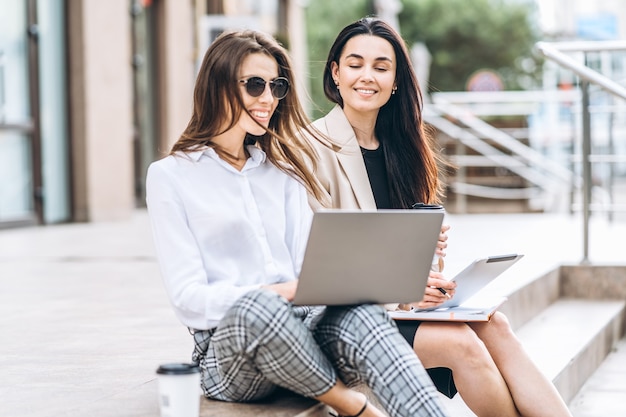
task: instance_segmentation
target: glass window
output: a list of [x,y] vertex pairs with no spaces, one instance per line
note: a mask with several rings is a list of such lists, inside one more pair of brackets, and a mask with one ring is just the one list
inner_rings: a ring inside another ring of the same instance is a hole
[[26,1],[0,0],[0,72],[0,222],[26,220],[33,217],[33,191],[31,161],[31,130],[28,75],[28,53],[26,32]]

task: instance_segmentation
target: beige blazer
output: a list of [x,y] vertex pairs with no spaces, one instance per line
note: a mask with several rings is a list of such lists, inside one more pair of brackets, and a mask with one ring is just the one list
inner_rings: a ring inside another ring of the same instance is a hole
[[[312,126],[326,137],[313,137],[306,135],[319,157],[318,168],[316,176],[328,194],[329,203],[332,208],[351,209],[376,209],[376,205],[361,151],[354,132],[341,107],[337,104],[326,116],[315,121]],[[320,202],[310,201],[313,208],[319,208]]]

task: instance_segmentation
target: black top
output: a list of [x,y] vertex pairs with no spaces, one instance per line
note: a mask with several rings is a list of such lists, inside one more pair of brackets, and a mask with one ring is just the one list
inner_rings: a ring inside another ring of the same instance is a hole
[[388,177],[385,162],[384,154],[382,146],[380,146],[375,150],[369,150],[361,147],[362,152],[371,187],[372,189],[376,205],[378,209],[392,209],[389,192],[389,188]]
[[[392,209],[389,193],[389,185],[383,149],[380,145],[377,150],[370,150],[361,148],[370,184],[373,192],[376,205],[378,209]],[[426,369],[429,375],[439,391],[450,398],[453,398],[457,392],[451,369],[439,367]],[[422,321],[411,320],[407,321],[400,320],[396,322],[401,333],[411,347],[417,330]]]
[[[387,169],[385,166],[385,154],[381,145],[378,149],[372,150],[361,148],[365,165],[376,203],[376,207],[380,209],[392,209],[391,202],[389,196],[389,182],[387,179]],[[426,370],[433,381],[438,391],[451,398],[455,396],[457,391],[452,372],[449,368],[430,368]],[[421,322],[417,320],[398,320],[396,323],[400,332],[410,346],[413,346],[413,341],[415,337],[415,333]]]

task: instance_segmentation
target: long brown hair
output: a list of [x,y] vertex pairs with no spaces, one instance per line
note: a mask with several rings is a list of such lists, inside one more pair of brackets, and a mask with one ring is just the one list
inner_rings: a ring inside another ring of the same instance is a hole
[[449,166],[436,149],[434,137],[425,131],[422,118],[423,103],[422,94],[412,66],[406,45],[398,33],[390,26],[381,20],[367,17],[359,20],[347,26],[341,31],[330,49],[324,73],[324,91],[327,98],[343,107],[343,100],[332,77],[332,63],[339,65],[340,56],[347,42],[356,35],[367,35],[376,36],[386,40],[392,45],[396,56],[396,80],[397,90],[380,110],[376,121],[375,134],[384,150],[386,167],[388,175],[391,204],[397,208],[408,208],[416,202],[433,203],[440,203],[444,195],[444,186],[439,174],[441,168]]
[[[193,114],[186,128],[172,148],[170,153],[194,151],[206,147],[213,148],[223,159],[233,158],[214,142],[213,138],[235,126],[245,108],[241,91],[238,87],[238,71],[245,58],[254,53],[261,53],[274,58],[278,65],[279,76],[287,78],[293,86],[295,80],[289,56],[286,51],[273,37],[257,31],[246,30],[222,33],[206,51],[197,77],[194,92]],[[256,144],[265,152],[267,159],[277,167],[300,181],[312,195],[319,199],[323,196],[322,189],[312,173],[316,167],[316,156],[309,143],[303,140],[298,132],[304,130],[310,132],[310,121],[301,106],[295,88],[290,88],[289,92],[279,103],[271,118],[265,134],[258,136],[247,135],[245,140],[247,144]]]

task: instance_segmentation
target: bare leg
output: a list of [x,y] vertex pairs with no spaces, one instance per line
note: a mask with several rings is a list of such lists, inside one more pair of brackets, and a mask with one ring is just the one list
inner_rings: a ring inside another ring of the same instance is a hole
[[430,322],[420,324],[414,339],[414,349],[425,368],[446,367],[453,371],[455,384],[461,396],[470,409],[479,417],[497,416],[501,417],[510,416],[519,416],[505,380],[496,366],[485,346],[470,327],[463,323]]
[[[315,398],[321,402],[328,405],[338,412],[341,416],[352,416],[357,415],[364,405],[366,401],[365,395],[356,391],[352,390],[345,386],[341,380],[338,380],[336,385],[332,387],[329,391]],[[385,414],[370,403],[359,417],[386,417],[386,414]]]
[[532,417],[548,417],[571,416],[569,410],[553,384],[546,378],[532,361],[513,332],[504,314],[497,313],[488,323],[471,323],[470,325],[485,345],[507,383],[516,405],[523,416]]

